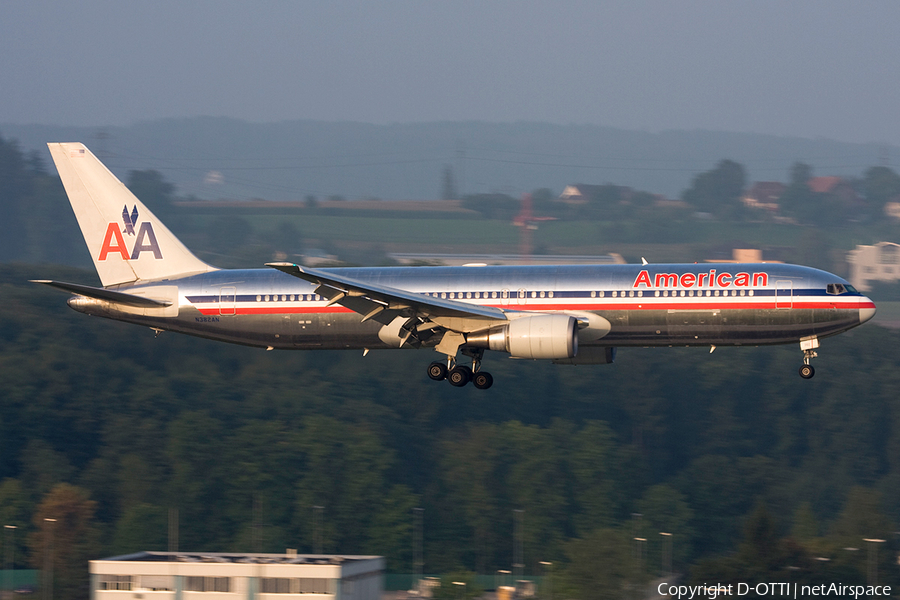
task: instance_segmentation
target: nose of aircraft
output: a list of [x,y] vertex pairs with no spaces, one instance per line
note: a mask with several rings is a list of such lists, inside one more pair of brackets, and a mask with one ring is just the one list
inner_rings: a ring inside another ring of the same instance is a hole
[[859,303],[859,318],[860,324],[864,323],[873,318],[876,312],[876,307],[873,301],[867,297],[863,297]]

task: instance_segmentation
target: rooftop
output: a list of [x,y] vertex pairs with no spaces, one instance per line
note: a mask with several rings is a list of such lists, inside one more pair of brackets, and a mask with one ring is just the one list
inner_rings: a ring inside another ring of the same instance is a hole
[[379,556],[357,555],[320,555],[300,554],[226,553],[194,552],[163,552],[145,551],[137,553],[100,559],[104,561],[166,562],[211,563],[240,563],[263,564],[299,564],[336,565],[380,558]]

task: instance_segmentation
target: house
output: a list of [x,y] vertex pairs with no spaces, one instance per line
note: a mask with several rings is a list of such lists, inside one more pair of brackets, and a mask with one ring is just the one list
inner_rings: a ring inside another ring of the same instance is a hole
[[884,209],[884,214],[890,218],[897,220],[900,220],[900,201],[892,201],[886,203]]
[[560,195],[559,200],[566,203],[579,205],[585,204],[598,195],[609,188],[619,188],[620,194],[624,194],[625,190],[631,189],[623,186],[584,184],[571,184],[566,186]]
[[832,195],[839,199],[846,206],[858,206],[864,204],[864,200],[857,192],[849,181],[843,178],[835,176],[825,176],[821,177],[813,177],[806,183],[813,192]]
[[776,212],[780,209],[779,201],[785,192],[786,186],[779,182],[764,181],[754,183],[747,191],[741,200],[746,207],[765,211]]

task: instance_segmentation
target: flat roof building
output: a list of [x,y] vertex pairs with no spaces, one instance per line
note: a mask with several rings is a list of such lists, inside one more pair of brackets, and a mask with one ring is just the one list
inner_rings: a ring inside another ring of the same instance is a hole
[[377,556],[213,553],[162,552],[142,552],[133,554],[90,561],[91,600],[132,600],[137,597],[147,600],[286,600],[293,598],[308,600],[380,600],[383,587],[385,558]]
[[900,281],[900,245],[889,242],[880,242],[874,245],[859,245],[846,256],[850,267],[850,283],[860,291],[867,292],[871,290],[871,282],[877,282],[894,283]]

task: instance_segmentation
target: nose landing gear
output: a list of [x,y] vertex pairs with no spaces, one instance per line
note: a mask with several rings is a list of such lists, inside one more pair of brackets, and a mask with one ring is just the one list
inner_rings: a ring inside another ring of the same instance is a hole
[[817,357],[817,353],[815,350],[820,346],[816,336],[812,336],[809,338],[800,339],[800,347],[804,354],[803,363],[799,370],[800,376],[805,379],[811,379],[815,374],[815,369],[810,363],[811,359]]
[[800,367],[799,372],[800,376],[805,379],[810,379],[815,375],[815,370],[813,366],[808,364],[805,364]]

